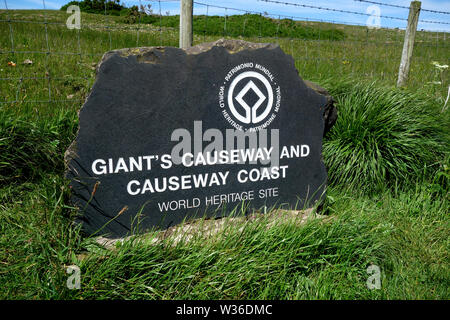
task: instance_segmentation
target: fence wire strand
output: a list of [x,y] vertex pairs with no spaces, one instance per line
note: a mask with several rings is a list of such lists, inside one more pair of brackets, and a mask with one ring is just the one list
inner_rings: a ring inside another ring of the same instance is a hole
[[[398,8],[406,9],[409,10],[409,7],[407,6],[398,5],[386,3],[379,2],[366,0],[355,0],[353,1],[367,3],[383,6]],[[444,11],[433,10],[429,9],[421,8],[421,11],[426,12],[441,14],[450,14],[450,12]]]
[[[5,38],[0,47],[3,68],[8,63],[7,72],[0,75],[0,105],[22,103],[82,103],[95,79],[94,73],[98,61],[105,51],[126,47],[178,45],[178,18],[169,14],[163,15],[163,7],[173,4],[179,5],[179,0],[148,0],[124,1],[128,8],[137,5],[135,16],[118,17],[108,1],[104,2],[103,18],[96,24],[92,15],[82,14],[81,28],[69,31],[65,20],[69,15],[65,13],[47,11],[46,0],[42,0],[42,11],[20,15],[14,10],[9,9],[7,0],[3,0],[5,9],[0,11],[0,25],[5,25]],[[264,11],[263,3],[273,6],[314,9],[320,12],[332,12],[364,17],[372,16],[367,13],[295,2],[274,0],[258,0],[261,4],[257,11],[246,8],[234,8],[204,1],[194,1],[194,43],[213,41],[220,37],[237,38],[260,42],[275,42],[293,57],[301,74],[311,77],[325,75],[331,70],[338,71],[345,75],[355,75],[368,78],[375,77],[392,80],[397,74],[403,42],[404,28],[370,28],[365,24],[353,21],[317,19],[303,16],[300,10],[290,15]],[[417,31],[414,57],[416,61],[448,59],[449,47],[447,31]],[[409,7],[368,0],[354,0],[362,3],[408,9]],[[407,23],[407,11],[402,17],[380,15],[380,18]],[[420,23],[449,25],[450,22],[424,19]],[[448,16],[449,12],[427,9],[420,11]],[[35,57],[31,65],[20,64],[19,59]],[[427,72],[418,65],[413,65],[414,72]],[[34,41],[35,45],[26,46],[26,43]]]

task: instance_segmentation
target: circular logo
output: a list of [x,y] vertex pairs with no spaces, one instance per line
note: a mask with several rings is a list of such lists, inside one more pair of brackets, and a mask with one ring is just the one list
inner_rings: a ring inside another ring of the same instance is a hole
[[238,65],[231,69],[225,77],[224,82],[219,91],[219,105],[225,119],[235,128],[242,131],[258,131],[267,127],[273,122],[279,110],[281,98],[281,91],[275,80],[274,75],[266,68],[259,64],[250,62]]

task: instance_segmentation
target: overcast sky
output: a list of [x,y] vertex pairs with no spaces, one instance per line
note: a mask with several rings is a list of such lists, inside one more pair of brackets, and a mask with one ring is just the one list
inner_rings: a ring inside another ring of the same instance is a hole
[[[228,9],[216,8],[212,6],[217,6],[247,10],[254,12],[266,12],[275,17],[283,15],[314,20],[328,20],[353,24],[366,24],[367,16],[323,10],[312,8],[291,6],[254,0],[194,0],[194,14],[206,14],[206,6],[200,4],[209,4],[208,14],[213,15],[238,14],[243,13]],[[367,8],[373,4],[350,0],[279,0],[281,1],[315,6],[336,9],[366,13]],[[9,9],[42,9],[44,1],[46,9],[57,9],[71,0],[6,0],[6,3]],[[179,2],[171,0],[152,1],[146,0],[123,0],[122,2],[128,6],[141,3],[146,4],[150,3],[156,12],[159,12],[159,4],[161,4],[161,11],[164,15],[168,12],[175,14],[179,14]],[[450,12],[450,0],[422,0],[422,8],[432,10]],[[406,19],[408,15],[407,9],[384,6],[379,6],[381,15]],[[446,23],[450,23],[450,14],[440,14],[422,11],[420,15],[420,20],[427,20]],[[440,31],[450,31],[450,24],[441,24],[420,22],[418,28],[422,29]],[[381,17],[381,26],[386,27],[394,27],[405,28],[406,21],[385,18]],[[410,0],[371,0],[380,3],[388,3],[403,6],[409,6]],[[0,8],[5,9],[5,0],[1,1]]]

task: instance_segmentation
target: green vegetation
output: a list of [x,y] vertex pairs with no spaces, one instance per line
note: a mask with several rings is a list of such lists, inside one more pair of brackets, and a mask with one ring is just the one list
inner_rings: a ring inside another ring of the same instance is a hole
[[[213,242],[199,238],[175,244],[169,239],[155,245],[138,239],[126,241],[114,250],[104,250],[90,240],[80,236],[78,230],[71,227],[70,218],[73,212],[67,203],[69,193],[58,171],[35,183],[26,183],[1,189],[0,226],[3,235],[0,239],[1,276],[3,287],[1,298],[52,299],[68,298],[83,299],[113,298],[118,299],[198,299],[232,298],[237,299],[269,298],[278,299],[448,299],[449,263],[448,259],[449,231],[448,202],[445,198],[433,199],[425,185],[406,191],[395,190],[380,193],[374,198],[330,190],[326,207],[329,211],[329,219],[312,220],[300,228],[289,221],[267,229],[264,219],[246,224],[244,229],[230,228]],[[69,290],[65,287],[67,276],[63,266],[78,265],[81,269],[82,290]],[[380,266],[382,273],[382,290],[368,290],[366,286],[367,275],[366,269],[371,263]],[[88,255],[79,256],[88,249]]]
[[440,112],[437,99],[425,98],[420,94],[409,92],[403,92],[399,90],[381,86],[374,83],[369,84],[348,82],[331,84],[331,94],[337,100],[339,107],[339,120],[328,136],[324,144],[323,150],[329,173],[329,177],[332,183],[341,186],[350,186],[355,190],[371,191],[384,189],[388,186],[406,186],[410,187],[418,182],[417,177],[431,178],[440,167],[440,163],[449,147],[448,115],[439,116]]
[[[66,11],[69,6],[74,5],[78,6],[81,12],[91,13],[98,14],[105,14],[105,10],[108,14],[117,16],[122,15],[126,15],[130,13],[130,9],[120,3],[120,0],[83,0],[81,1],[71,1],[61,7],[60,11]],[[132,7],[137,9],[137,6]]]
[[[254,14],[244,14],[242,15],[232,15],[227,17],[198,15],[193,18],[193,28],[195,33],[203,35],[236,37],[240,36],[253,37],[257,36],[262,37],[284,37],[306,39],[342,40],[346,37],[343,31],[331,27],[325,30],[321,30],[313,27],[306,26],[289,19],[276,20],[265,16]],[[179,15],[169,15],[161,16],[158,14],[154,14],[151,4],[141,5],[141,7],[135,6],[128,8],[120,4],[120,1],[94,0],[84,0],[82,1],[72,1],[62,7],[61,10],[66,11],[69,5],[79,5],[81,12],[100,14],[104,15],[106,11],[108,15],[123,17],[119,21],[129,24],[148,24],[160,27],[172,28],[179,29]]]
[[54,115],[52,121],[41,119],[32,119],[26,114],[19,116],[9,110],[3,110],[0,114],[0,155],[0,186],[27,181],[33,181],[38,178],[42,178],[42,174],[56,171],[62,172],[64,168],[63,156],[66,148],[70,143],[77,125],[76,114],[72,111],[58,110],[58,113]]
[[[241,38],[253,41],[277,41],[284,50],[296,59],[296,65],[302,77],[316,81],[329,90],[338,102],[339,120],[324,141],[324,157],[330,176],[328,195],[320,214],[326,214],[325,218],[313,219],[300,227],[288,221],[267,229],[264,219],[247,222],[243,231],[230,227],[216,239],[206,241],[200,237],[187,242],[174,243],[172,237],[153,245],[148,240],[134,238],[121,244],[114,250],[104,250],[71,224],[76,213],[69,203],[70,191],[64,178],[64,151],[75,137],[78,123],[77,113],[95,79],[95,65],[105,51],[117,48],[151,45],[177,45],[179,33],[172,27],[159,28],[159,24],[126,24],[123,17],[82,13],[83,29],[69,31],[65,26],[66,13],[62,11],[9,11],[12,23],[3,22],[0,31],[0,198],[0,299],[92,299],[109,298],[150,299],[197,298],[264,299],[448,299],[450,230],[449,205],[449,111],[442,111],[448,84],[448,71],[437,71],[432,62],[448,65],[448,49],[443,42],[432,42],[426,33],[420,33],[407,89],[394,89],[403,33],[395,30],[381,30],[366,32],[365,28],[304,22],[298,24],[318,30],[340,29],[346,36],[345,41],[313,40],[253,36]],[[75,264],[81,268],[81,290],[67,290],[65,267]],[[371,264],[379,265],[382,275],[381,290],[368,290],[366,268]],[[219,37],[202,33],[202,24],[196,24],[195,43],[214,40]],[[8,13],[0,10],[0,19],[7,20]],[[18,22],[16,20],[37,22],[47,20],[48,24]]]
[[[199,35],[222,36],[237,37],[241,36],[246,37],[271,37],[307,39],[328,40],[341,40],[345,39],[345,33],[335,28],[331,28],[323,30],[312,27],[305,26],[290,19],[277,20],[257,14],[243,14],[224,17],[220,16],[207,16],[203,15],[195,16],[193,20],[193,28],[195,33]],[[145,23],[163,27],[178,29],[180,19],[178,15],[171,16],[147,15],[133,15],[132,13],[123,19],[127,23]]]

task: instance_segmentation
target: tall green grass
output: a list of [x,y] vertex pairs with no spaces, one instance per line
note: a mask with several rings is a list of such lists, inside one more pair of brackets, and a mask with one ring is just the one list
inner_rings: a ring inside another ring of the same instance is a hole
[[[241,228],[231,227],[214,239],[205,240],[200,235],[187,242],[176,242],[170,237],[157,244],[150,244],[151,236],[144,239],[133,238],[111,250],[102,249],[91,240],[81,237],[78,229],[71,226],[70,209],[64,203],[69,192],[58,175],[47,175],[46,179],[16,197],[16,202],[4,202],[2,198],[0,221],[0,256],[1,298],[52,299],[296,299],[448,299],[449,263],[448,259],[449,219],[445,213],[449,201],[432,199],[426,189],[420,187],[406,192],[397,190],[384,192],[375,199],[368,197],[356,197],[352,194],[330,189],[326,208],[331,213],[329,218],[311,220],[301,227],[287,220],[268,229],[265,219],[246,222]],[[66,286],[66,267],[74,264],[81,268],[81,290],[69,290]],[[366,286],[368,265],[381,267],[381,290],[369,290]]]
[[436,100],[417,93],[387,87],[374,83],[343,82],[329,83],[331,93],[336,100],[339,116],[335,125],[324,141],[323,152],[330,180],[333,185],[369,192],[382,190],[400,185],[411,186],[425,179],[430,179],[439,170],[445,155],[449,152],[449,114],[441,112]]
[[72,110],[56,110],[55,114],[51,117],[36,118],[33,114],[30,115],[26,113],[19,114],[15,111],[10,109],[4,108],[0,113],[0,186],[15,183],[27,181],[32,181],[42,176],[43,173],[50,172],[58,172],[62,174],[64,170],[64,163],[63,159],[65,150],[75,136],[78,122],[76,113]]

